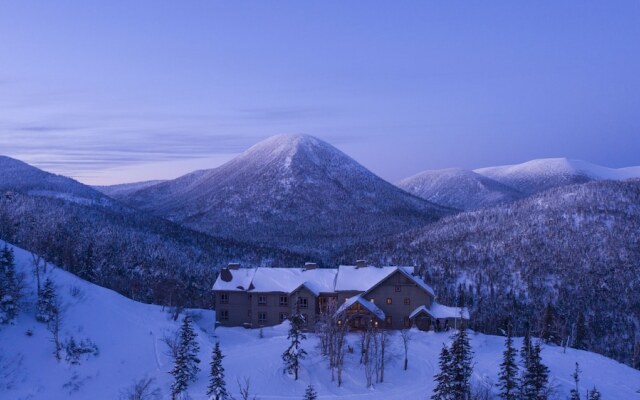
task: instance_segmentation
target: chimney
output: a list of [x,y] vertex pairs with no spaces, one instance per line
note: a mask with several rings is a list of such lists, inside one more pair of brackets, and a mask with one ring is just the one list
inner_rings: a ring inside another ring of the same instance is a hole
[[221,271],[220,276],[223,282],[228,282],[232,281],[233,277],[231,272],[229,269],[225,268],[224,267]]
[[239,270],[240,268],[240,263],[229,263],[227,269],[230,270]]
[[303,269],[305,271],[317,269],[318,267],[317,263],[310,262],[306,262]]
[[361,259],[356,261],[356,268],[364,268],[368,266],[367,260],[363,260]]

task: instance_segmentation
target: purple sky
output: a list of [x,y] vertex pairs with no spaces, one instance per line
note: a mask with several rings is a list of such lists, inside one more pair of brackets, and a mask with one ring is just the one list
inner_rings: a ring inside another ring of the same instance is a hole
[[565,157],[582,159],[612,167],[640,165],[640,1],[593,2],[575,1],[496,2],[256,1],[8,1],[0,0],[0,154],[16,157],[50,171],[72,176],[86,183],[99,184],[174,177],[195,169],[215,167],[263,138],[280,133],[306,133],[325,139],[391,182],[426,169],[450,167],[470,168],[521,162],[534,158]]

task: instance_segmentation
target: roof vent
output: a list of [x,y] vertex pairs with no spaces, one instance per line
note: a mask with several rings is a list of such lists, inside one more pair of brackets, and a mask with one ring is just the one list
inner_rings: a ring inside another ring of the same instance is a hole
[[368,266],[367,260],[363,260],[361,259],[356,261],[356,268],[364,268]]
[[231,270],[239,270],[240,268],[240,264],[238,263],[229,263],[228,265],[228,269]]
[[230,282],[233,278],[231,271],[228,269],[225,268],[221,270],[220,278],[225,282]]
[[304,266],[304,271],[313,270],[318,268],[318,267],[317,263],[310,262],[306,262]]

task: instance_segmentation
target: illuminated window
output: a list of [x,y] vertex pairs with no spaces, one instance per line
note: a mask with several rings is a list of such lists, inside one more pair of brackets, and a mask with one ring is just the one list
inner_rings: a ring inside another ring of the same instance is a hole
[[386,303],[387,305],[391,305],[392,303],[392,298],[386,298]]
[[404,305],[410,305],[410,299],[409,297],[405,297],[404,300]]

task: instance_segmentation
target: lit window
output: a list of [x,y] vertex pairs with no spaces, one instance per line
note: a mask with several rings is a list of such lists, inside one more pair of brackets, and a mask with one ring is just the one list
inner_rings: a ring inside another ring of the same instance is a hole
[[387,305],[391,305],[392,303],[392,298],[386,298],[386,303]]
[[404,305],[410,305],[410,299],[409,297],[405,297],[404,300]]

